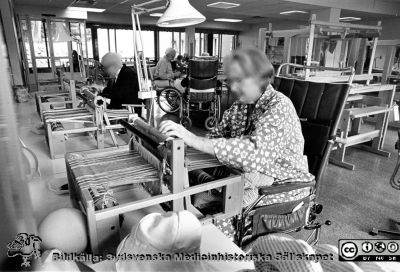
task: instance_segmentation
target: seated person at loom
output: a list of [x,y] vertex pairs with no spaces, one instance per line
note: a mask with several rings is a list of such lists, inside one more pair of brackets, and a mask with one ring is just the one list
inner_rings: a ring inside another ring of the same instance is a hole
[[[116,53],[109,52],[103,56],[101,62],[104,68],[104,70],[111,78],[107,85],[103,90],[100,95],[111,100],[110,105],[109,103],[108,108],[113,109],[122,109],[124,104],[135,104],[139,105],[143,102],[138,98],[139,86],[138,79],[136,71],[133,70],[122,63],[120,55]],[[140,117],[141,113],[141,107],[135,107],[135,111]]]
[[178,55],[175,60],[176,66],[176,70],[182,73],[185,73],[187,66],[186,62],[185,64],[183,58],[183,56],[182,55]]
[[245,188],[243,200],[243,207],[247,206],[257,199],[258,195],[257,187],[269,186],[275,183],[295,181],[309,182],[315,178],[308,171],[307,158],[303,155],[304,143],[300,122],[292,102],[283,94],[274,90],[270,82],[274,72],[273,67],[264,53],[257,49],[242,49],[232,53],[224,62],[229,84],[237,99],[229,109],[225,111],[222,120],[206,138],[197,136],[192,133],[179,124],[169,121],[165,121],[160,124],[160,131],[169,136],[175,136],[183,139],[186,144],[200,151],[216,156],[219,161],[225,165],[244,171],[245,183]]
[[181,76],[181,72],[174,72],[172,66],[171,62],[175,59],[176,53],[175,49],[171,48],[167,48],[169,49],[166,49],[165,56],[158,61],[154,74],[154,82],[156,86],[161,88],[170,86],[170,80],[174,81],[174,87],[183,92],[183,89],[180,83],[181,80],[177,79]]

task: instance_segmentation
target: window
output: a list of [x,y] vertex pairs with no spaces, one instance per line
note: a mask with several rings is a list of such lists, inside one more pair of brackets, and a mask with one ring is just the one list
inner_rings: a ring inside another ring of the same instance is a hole
[[21,30],[23,39],[24,47],[26,55],[26,59],[28,63],[29,68],[31,68],[33,67],[32,60],[31,50],[29,42],[29,35],[28,24],[26,20],[21,20]]
[[195,56],[200,56],[201,52],[200,54],[201,51],[200,38],[200,33],[195,33]]
[[173,32],[173,35],[172,46],[177,52],[177,54],[179,54],[183,55],[185,52],[185,32]]
[[173,32],[172,35],[173,39],[172,42],[172,46],[178,53],[179,55],[180,51],[180,50],[179,46],[180,48],[179,37],[179,32]]
[[[93,49],[91,39],[91,29],[86,29],[86,36],[85,35],[85,24],[81,22],[81,23],[78,24],[78,28],[76,32],[76,34],[73,32],[75,32],[72,27],[72,22],[71,25],[71,34],[73,35],[78,35],[80,38],[82,50],[82,55],[83,53],[84,58],[93,58]],[[90,32],[90,35],[87,33],[88,32]],[[78,43],[73,43],[73,45],[76,44]],[[88,54],[92,53],[91,54],[91,55]]]
[[[177,31],[158,31],[158,44],[155,43],[155,31],[142,30],[142,37],[144,46],[144,50],[142,50],[140,40],[138,46],[138,50],[143,51],[146,58],[153,59],[156,57],[155,52],[158,47],[159,57],[164,56],[166,49],[171,47],[175,49],[177,53],[182,55],[190,52],[186,52],[185,32]],[[98,44],[98,51],[100,59],[105,53],[112,51],[116,51],[124,58],[132,58],[134,54],[133,47],[133,30],[129,29],[115,29],[97,28]],[[205,33],[195,33],[194,52],[195,56],[199,56],[204,52],[211,50],[212,55],[219,56],[220,60],[229,53],[236,47],[237,35],[231,34],[222,34],[215,31],[212,35]],[[90,43],[88,37],[88,50],[90,55],[92,55]],[[208,38],[212,39],[210,47],[212,43],[212,51],[209,47]]]
[[206,51],[206,34],[204,33],[195,33],[195,54],[196,56],[200,56],[202,53]]
[[101,28],[97,29],[98,43],[98,50],[100,59],[107,53],[109,52],[108,35],[108,29],[104,29]]
[[88,54],[88,58],[93,58],[93,54],[92,37],[92,29],[88,28],[86,30],[87,47]]
[[143,30],[141,31],[142,37],[142,41],[144,46],[144,50],[143,50],[139,47],[144,53],[145,57],[147,58],[154,59],[155,57],[155,48],[154,31],[149,31]]
[[49,55],[50,57],[49,51],[49,47],[48,42],[46,38],[47,34],[45,32],[45,25],[42,21],[38,20],[32,20],[31,23],[31,29],[32,33],[33,45],[34,50],[36,59],[36,67],[41,68],[50,68]]
[[[127,58],[129,59],[134,57],[133,30],[127,29],[107,29],[99,28],[98,30],[97,28],[99,57],[101,57],[108,52],[116,52],[120,54],[123,58]],[[144,51],[145,56],[148,58],[155,58],[155,50],[154,31],[142,30],[142,41],[144,46],[144,50],[142,50],[140,41],[139,36],[137,36],[138,46],[138,51]],[[169,32],[165,32],[167,33],[172,34]]]
[[235,35],[230,35],[222,34],[221,37],[220,41],[221,43],[221,47],[220,58],[222,59],[227,55],[229,55],[231,51],[235,48]]
[[223,59],[226,55],[230,54],[231,51],[236,48],[236,43],[237,37],[236,35],[224,34],[213,34],[213,55],[215,55],[219,56],[220,61],[223,61]]
[[186,54],[185,41],[185,32],[181,32],[180,35],[180,53],[182,56],[185,52]]
[[172,47],[173,43],[172,42],[172,32],[159,31],[159,51],[160,57],[164,56],[166,49]]
[[111,29],[107,30],[109,31],[109,51],[112,52],[117,52],[116,48],[116,44],[115,29]]
[[52,36],[51,34],[53,45],[53,50],[56,63],[57,67],[58,66],[66,65],[65,61],[68,61],[68,41],[71,41],[72,39],[66,22],[51,22],[51,26]]
[[130,30],[117,29],[116,32],[116,39],[117,49],[116,51],[124,58],[133,58],[134,54],[133,39],[133,32],[134,31]]
[[219,34],[213,34],[213,54],[211,55],[215,56],[219,55],[220,45],[219,38]]

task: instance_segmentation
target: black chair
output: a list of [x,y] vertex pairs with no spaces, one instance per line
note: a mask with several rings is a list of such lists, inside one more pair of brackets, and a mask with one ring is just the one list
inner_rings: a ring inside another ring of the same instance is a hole
[[219,63],[217,58],[211,57],[207,58],[190,59],[187,80],[187,111],[187,117],[190,118],[190,111],[196,110],[197,111],[207,111],[209,115],[205,122],[206,129],[211,130],[218,122],[220,118],[221,104],[221,90],[217,89],[218,83],[217,76]]
[[[242,214],[237,218],[235,240],[239,246],[244,247],[261,235],[265,235],[269,233],[283,232],[288,233],[306,229],[313,230],[307,241],[311,244],[315,244],[319,237],[320,223],[315,223],[316,215],[322,211],[322,205],[315,203],[321,182],[335,138],[338,125],[349,91],[349,83],[338,84],[332,83],[320,83],[276,76],[274,82],[274,86],[276,90],[281,92],[290,98],[295,107],[301,122],[302,130],[305,141],[304,154],[308,157],[309,171],[315,176],[315,180],[309,183],[297,182],[282,184],[277,184],[259,189],[259,198],[244,210]],[[301,199],[264,206],[259,206],[260,201],[272,195],[286,193],[303,188],[310,188],[310,195]],[[331,224],[327,220],[326,224]]]

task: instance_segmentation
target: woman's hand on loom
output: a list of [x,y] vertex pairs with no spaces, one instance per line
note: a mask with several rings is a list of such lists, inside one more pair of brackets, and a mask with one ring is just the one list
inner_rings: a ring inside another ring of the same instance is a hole
[[183,139],[186,144],[192,147],[191,143],[196,140],[195,139],[197,136],[192,133],[185,128],[181,125],[174,122],[170,120],[169,120],[161,122],[159,127],[159,131],[169,137],[177,137]]
[[162,122],[159,127],[160,132],[170,137],[177,137],[182,139],[187,145],[205,153],[212,154],[210,155],[215,155],[214,150],[213,144],[211,140],[203,137],[199,137],[195,135],[189,131],[181,125],[169,120]]

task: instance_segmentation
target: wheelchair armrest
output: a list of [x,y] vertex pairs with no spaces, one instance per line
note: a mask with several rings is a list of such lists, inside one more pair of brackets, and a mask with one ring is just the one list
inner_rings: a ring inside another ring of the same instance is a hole
[[314,180],[310,182],[291,182],[279,184],[274,184],[270,186],[260,187],[259,190],[259,195],[271,195],[294,190],[299,189],[310,187],[314,187],[316,184],[315,180]]

